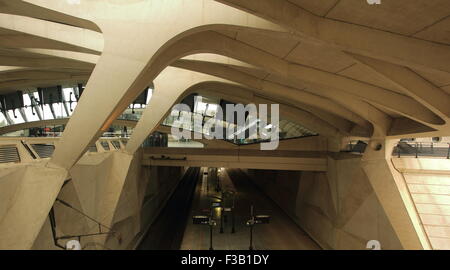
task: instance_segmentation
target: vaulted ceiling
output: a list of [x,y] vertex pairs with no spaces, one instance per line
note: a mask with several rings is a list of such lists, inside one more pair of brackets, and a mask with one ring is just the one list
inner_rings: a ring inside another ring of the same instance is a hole
[[[133,84],[123,83],[124,94],[108,106],[112,107],[98,123],[105,123],[125,107],[138,95],[142,85],[153,81],[168,66],[209,75],[243,87],[257,98],[263,98],[306,113],[327,127],[336,129],[341,136],[396,136],[400,137],[450,135],[450,2],[446,0],[406,0],[384,1],[379,5],[369,5],[365,0],[199,0],[194,2],[145,0],[135,1],[44,1],[39,0],[17,1],[0,0],[0,93],[4,93],[60,84],[88,83],[86,91],[108,93],[108,86],[94,80],[112,81],[111,93],[115,94],[117,72],[123,72]],[[123,62],[108,61],[108,56],[128,59]],[[141,65],[134,74],[129,67],[135,62]],[[76,107],[81,110],[91,107],[87,105]],[[172,35],[167,33],[177,28]]]

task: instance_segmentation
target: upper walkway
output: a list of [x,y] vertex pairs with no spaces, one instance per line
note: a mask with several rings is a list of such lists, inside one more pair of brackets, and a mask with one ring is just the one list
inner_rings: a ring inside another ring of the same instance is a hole
[[266,169],[281,170],[318,171],[327,171],[327,159],[325,153],[321,152],[303,151],[264,151],[249,149],[215,149],[193,148],[168,148],[150,147],[144,148],[142,164],[152,166],[177,166],[200,167],[215,167],[238,168]]

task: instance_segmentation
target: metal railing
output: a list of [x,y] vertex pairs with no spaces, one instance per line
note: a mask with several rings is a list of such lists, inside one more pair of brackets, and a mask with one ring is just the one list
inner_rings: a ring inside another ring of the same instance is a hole
[[431,142],[427,143],[421,142],[399,142],[396,146],[393,151],[393,156],[402,157],[416,157],[414,158],[423,157],[438,157],[450,159],[450,143],[435,143]]
[[366,142],[359,140],[357,141],[352,141],[347,144],[345,148],[340,152],[343,152],[355,154],[364,154],[367,147],[367,142]]
[[[187,112],[185,116],[175,115],[171,114],[165,118],[161,125],[168,127],[174,127],[183,128],[190,131],[194,132],[198,130],[204,134],[209,136],[209,128],[205,128],[207,122],[214,119],[214,117],[199,113],[195,112]],[[243,130],[239,132],[245,133],[245,138],[239,139],[234,136],[227,138],[226,137],[222,140],[238,145],[244,145],[261,143],[270,141],[270,139],[265,139],[258,136],[254,139],[250,139],[248,127]],[[302,126],[295,124],[298,127],[299,133],[294,135],[289,135],[285,132],[280,129],[279,136],[279,140],[295,139],[300,138],[313,136],[317,136],[318,134],[311,131]],[[236,128],[236,124],[221,120],[214,120],[214,129],[223,129],[224,131],[230,128]]]
[[[17,137],[13,138],[9,137],[0,137],[0,164],[14,163],[29,162],[40,159],[51,158],[55,149],[56,142],[61,138],[57,137]],[[124,148],[128,139],[117,137],[107,138],[103,137],[97,140],[94,144],[89,146],[87,152],[107,152],[116,151]]]

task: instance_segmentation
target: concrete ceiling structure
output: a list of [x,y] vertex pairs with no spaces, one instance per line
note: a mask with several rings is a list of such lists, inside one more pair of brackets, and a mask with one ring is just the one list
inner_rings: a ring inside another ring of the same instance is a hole
[[[359,136],[367,138],[437,136],[448,134],[450,68],[448,43],[445,39],[445,13],[449,4],[442,1],[408,3],[407,14],[399,18],[392,16],[401,3],[388,3],[375,7],[361,1],[323,1],[314,5],[308,1],[207,1],[206,7],[197,7],[200,3],[189,5],[189,11],[181,4],[172,3],[167,14],[161,14],[157,7],[143,1],[138,1],[125,5],[99,3],[61,1],[51,4],[44,1],[4,1],[2,10],[1,49],[2,64],[0,92],[5,93],[33,87],[88,82],[86,93],[95,93],[92,102],[107,93],[114,93],[115,78],[130,81],[112,103],[105,102],[106,111],[96,122],[79,148],[81,152],[100,130],[116,116],[148,85],[166,73],[169,65],[191,71],[196,77],[201,73],[210,75],[209,81],[231,82],[254,91],[256,97],[266,98],[304,111],[324,125],[338,127],[341,136]],[[129,17],[115,14],[119,10],[136,13],[135,21],[129,21]],[[109,53],[119,56],[124,62],[107,63]],[[69,133],[81,113],[77,113],[64,137],[78,137]],[[428,14],[421,23],[411,23],[409,18]],[[80,112],[92,106],[85,101],[80,103]],[[186,19],[173,22],[168,19],[179,15]],[[155,29],[154,23],[163,24],[168,30]],[[111,71],[103,80],[97,73]],[[74,162],[80,153],[75,153],[68,165]],[[192,82],[180,87],[190,88],[196,83]],[[101,85],[93,84],[97,80],[106,81]],[[135,71],[124,65],[136,65]],[[157,21],[157,17],[168,17],[163,21]],[[163,110],[168,112],[170,101]],[[202,17],[203,12],[209,14],[207,18]],[[78,125],[88,125],[84,120]]]
[[[330,151],[341,151],[342,142],[356,138],[370,141],[365,173],[374,172],[380,167],[370,167],[370,160],[386,160],[392,149],[389,139],[450,136],[450,0],[385,1],[380,5],[369,5],[364,0],[202,0],[190,1],[174,0],[92,1],[0,0],[0,95],[42,87],[85,83],[86,87],[47,167],[68,172],[77,164],[90,145],[97,140],[149,84],[154,86],[153,95],[124,151],[128,155],[135,154],[145,139],[156,130],[175,104],[190,93],[206,93],[242,103],[279,104],[281,114],[328,139]],[[383,205],[394,228],[409,227],[408,232],[397,231],[404,248],[422,248],[426,246],[420,236],[411,241],[410,234],[418,225],[390,205]],[[382,203],[390,201],[400,202],[400,195],[388,194],[385,189],[394,187],[394,180],[389,184],[369,177]],[[383,162],[383,168],[393,168]]]

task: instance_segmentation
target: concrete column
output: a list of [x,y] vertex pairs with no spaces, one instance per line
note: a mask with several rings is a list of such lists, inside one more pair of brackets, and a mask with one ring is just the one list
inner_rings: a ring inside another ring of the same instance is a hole
[[403,178],[399,172],[397,172],[393,166],[391,159],[393,148],[395,144],[396,140],[372,140],[368,146],[362,160],[362,166],[382,206],[404,249],[412,250],[431,249],[418,216],[418,215]]

